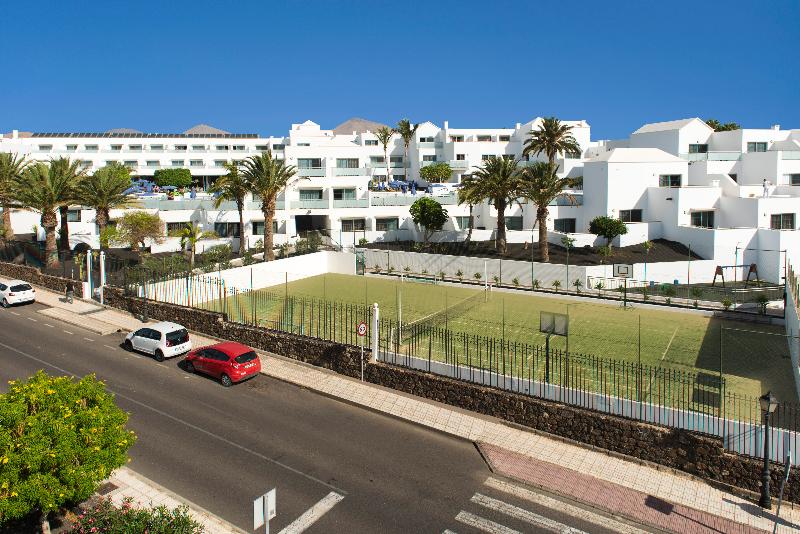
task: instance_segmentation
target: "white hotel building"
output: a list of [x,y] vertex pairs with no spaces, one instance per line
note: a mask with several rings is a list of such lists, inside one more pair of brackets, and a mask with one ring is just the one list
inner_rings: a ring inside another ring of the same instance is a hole
[[[622,246],[663,238],[691,245],[694,253],[723,265],[758,263],[760,277],[779,281],[785,260],[800,265],[800,130],[752,129],[716,132],[697,118],[644,125],[624,140],[592,141],[586,121],[566,121],[583,151],[559,159],[560,174],[583,178],[583,190],[572,191],[573,203],[564,198],[550,205],[550,240],[558,245],[564,232],[573,235],[577,247],[601,242],[587,231],[591,219],[599,215],[618,217],[628,223],[629,233],[616,241]],[[540,118],[510,128],[465,129],[421,123],[404,162],[404,146],[399,134],[391,142],[388,165],[374,131],[381,125],[353,118],[331,131],[309,121],[294,125],[285,137],[262,137],[252,134],[231,134],[202,125],[180,134],[145,134],[126,129],[102,133],[31,133],[14,131],[0,137],[0,152],[14,152],[42,162],[61,155],[80,160],[89,173],[114,160],[129,166],[137,177],[148,177],[161,168],[188,168],[199,184],[206,185],[225,172],[224,162],[240,160],[268,149],[298,168],[298,179],[279,197],[275,244],[291,241],[306,230],[328,230],[333,242],[348,246],[365,237],[370,241],[420,238],[407,210],[418,195],[369,190],[371,182],[408,177],[423,185],[418,170],[431,162],[445,161],[454,169],[450,182],[457,183],[490,156],[521,157],[523,145]],[[157,212],[171,230],[189,221],[220,234],[224,240],[238,242],[238,215],[232,202],[215,209],[212,200],[187,196],[183,198],[150,197],[139,201],[139,208]],[[446,240],[464,239],[469,221],[469,206],[458,206],[455,191],[447,186],[433,195],[448,211],[451,220],[433,239]],[[524,203],[510,207],[506,213],[509,241],[535,241],[535,206]],[[99,241],[93,211],[76,206],[70,213],[71,246],[84,242],[96,247]],[[497,216],[493,208],[486,205],[474,208],[474,240],[491,239]],[[245,209],[245,232],[251,247],[264,231],[259,200],[249,199]],[[17,233],[29,233],[39,220],[38,214],[14,210],[11,221]],[[169,239],[152,250],[178,249],[177,239]]]

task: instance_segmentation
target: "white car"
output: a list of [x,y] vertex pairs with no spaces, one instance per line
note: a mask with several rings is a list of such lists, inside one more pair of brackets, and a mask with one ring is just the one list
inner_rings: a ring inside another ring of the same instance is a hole
[[127,350],[134,350],[153,355],[156,360],[160,362],[167,358],[176,356],[189,352],[192,347],[188,332],[184,327],[178,324],[165,321],[150,325],[130,333],[125,338],[124,345]]
[[0,282],[0,303],[5,308],[15,304],[21,304],[35,301],[35,289],[29,283],[19,280],[12,280]]

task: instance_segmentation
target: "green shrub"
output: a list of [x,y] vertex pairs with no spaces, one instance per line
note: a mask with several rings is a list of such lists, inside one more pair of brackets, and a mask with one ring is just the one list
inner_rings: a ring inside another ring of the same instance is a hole
[[171,168],[169,169],[159,169],[154,172],[153,178],[156,184],[161,186],[189,187],[192,183],[192,178],[190,170],[186,168]]
[[310,232],[307,239],[308,245],[308,252],[313,253],[318,251],[322,244],[322,239],[321,235],[317,232]]
[[555,291],[558,291],[561,285],[561,282],[558,280],[554,280],[551,284]]
[[759,312],[760,314],[765,315],[767,311],[767,307],[769,300],[767,296],[763,294],[759,294],[756,299],[756,303],[758,304]]
[[203,526],[191,517],[187,506],[170,509],[163,505],[153,508],[136,508],[132,506],[132,498],[126,497],[121,507],[117,507],[111,500],[100,498],[95,505],[83,511],[77,518],[72,527],[71,534],[112,533],[184,534],[201,534],[204,530]]
[[90,375],[76,381],[69,377],[51,377],[40,371],[24,382],[9,381],[9,392],[0,396],[0,524],[8,520],[26,517],[32,512],[49,513],[69,503],[81,502],[93,494],[99,482],[108,477],[112,471],[126,463],[128,450],[136,440],[135,434],[124,429],[129,416],[115,405],[113,396],[106,392],[104,383]]
[[726,297],[722,299],[721,303],[725,311],[728,311],[731,306],[732,306],[732,302],[730,298]]
[[218,263],[228,263],[232,256],[232,250],[230,245],[226,244],[220,244],[207,248],[202,255],[202,263],[206,265],[214,266]]
[[515,287],[518,287],[520,284],[520,282],[518,278],[516,277],[514,278],[513,278],[512,282]]
[[581,288],[583,285],[582,281],[579,279],[575,279],[572,285],[575,287],[577,293],[580,293],[581,289]]
[[373,268],[374,272],[376,273],[380,273],[381,271],[381,267],[379,264],[375,264]]
[[246,266],[256,263],[256,260],[252,251],[248,249],[249,250],[245,250],[242,254],[243,265]]
[[493,278],[493,282],[494,280],[495,285],[499,286],[500,284],[500,279],[498,275],[494,275]]
[[476,272],[473,274],[473,278],[478,281],[481,280],[482,276],[480,272]]
[[463,277],[463,271],[460,269],[458,269],[456,273],[456,277],[460,280],[458,281],[462,281]]
[[539,280],[534,278],[532,282],[532,288],[535,289],[539,289],[540,287],[540,282]]
[[446,273],[443,271],[439,271],[438,275],[441,280],[444,280],[445,276],[446,278]]
[[368,244],[368,240],[365,238],[363,237],[359,239],[358,244],[360,246],[365,246]]

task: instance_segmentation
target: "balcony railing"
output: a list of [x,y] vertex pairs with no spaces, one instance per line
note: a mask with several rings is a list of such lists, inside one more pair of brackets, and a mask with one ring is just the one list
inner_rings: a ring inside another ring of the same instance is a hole
[[452,169],[462,169],[460,170],[469,169],[470,167],[470,163],[466,160],[450,160],[448,163]]
[[686,153],[680,154],[680,157],[689,161],[736,161],[740,159],[742,155],[741,152],[731,151],[712,151],[705,153]]
[[298,168],[297,171],[298,176],[303,177],[324,177],[326,174],[326,169],[323,167],[306,167],[304,168]]
[[390,194],[373,194],[370,199],[370,204],[373,206],[409,206],[415,202],[420,196],[397,194],[388,193]]
[[418,148],[441,148],[443,147],[443,143],[441,142],[418,142],[417,145]]
[[291,209],[325,209],[329,208],[329,203],[327,199],[309,199],[303,200],[291,201],[290,205]]
[[800,151],[783,151],[781,154],[781,158],[785,160],[800,160]]
[[[261,210],[261,200],[253,200],[251,201],[246,201],[244,206],[245,210]],[[276,200],[276,209],[281,210],[285,209],[285,200]]]
[[333,208],[367,208],[371,205],[369,199],[351,199],[333,200]]
[[346,168],[340,167],[335,167],[333,171],[334,176],[365,176],[369,175],[369,170],[365,167]]

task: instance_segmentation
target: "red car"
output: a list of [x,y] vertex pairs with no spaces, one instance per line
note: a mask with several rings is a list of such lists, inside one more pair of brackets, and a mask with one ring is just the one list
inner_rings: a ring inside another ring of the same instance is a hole
[[235,383],[248,379],[260,373],[261,365],[259,357],[251,347],[235,342],[224,342],[200,348],[190,351],[184,361],[186,370],[191,373],[196,371],[219,379],[223,386],[228,387]]

